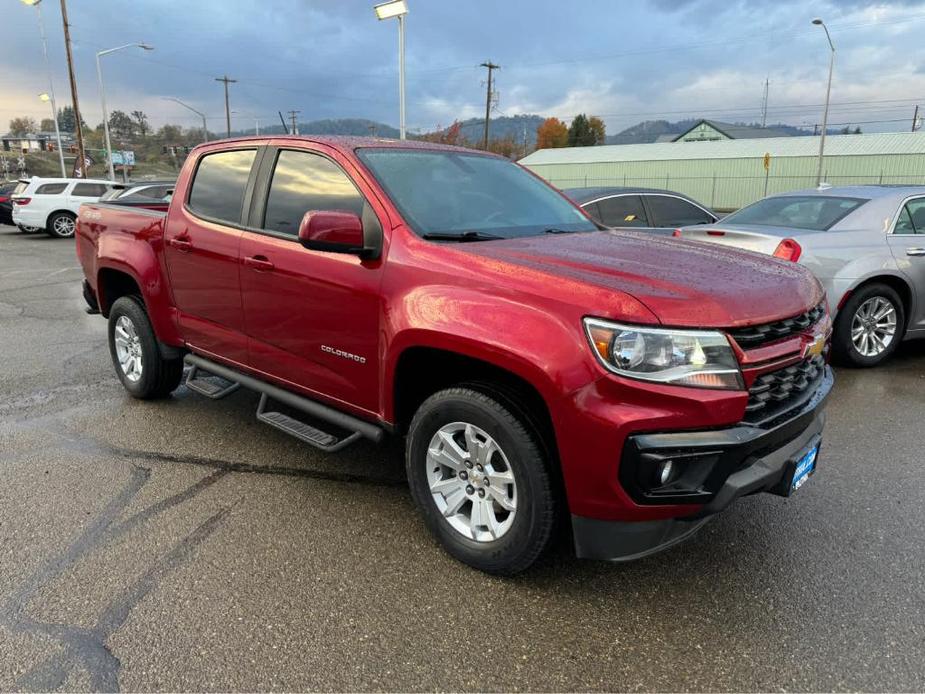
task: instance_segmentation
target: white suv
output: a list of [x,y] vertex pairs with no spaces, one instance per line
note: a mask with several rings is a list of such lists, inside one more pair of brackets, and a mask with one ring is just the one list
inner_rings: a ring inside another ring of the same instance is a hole
[[78,210],[83,203],[97,202],[113,185],[110,181],[97,179],[41,178],[35,177],[31,179],[22,179],[11,196],[13,222],[20,227],[34,227],[43,229],[50,235],[61,238],[69,238],[74,236]]

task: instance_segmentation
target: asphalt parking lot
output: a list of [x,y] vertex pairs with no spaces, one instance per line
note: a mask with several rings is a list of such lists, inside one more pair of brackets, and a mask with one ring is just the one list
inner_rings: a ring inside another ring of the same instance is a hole
[[513,580],[487,577],[452,560],[431,540],[415,513],[404,481],[401,443],[381,448],[360,445],[328,457],[254,420],[257,396],[242,391],[216,404],[182,388],[168,401],[144,404],[127,397],[112,371],[105,339],[105,320],[84,314],[73,242],[0,230],[0,689],[39,690],[587,690],[925,690],[925,461],[925,343],[905,345],[895,359],[876,371],[839,371],[817,475],[792,498],[747,497],[680,548],[628,565],[577,561],[562,546],[530,572]]

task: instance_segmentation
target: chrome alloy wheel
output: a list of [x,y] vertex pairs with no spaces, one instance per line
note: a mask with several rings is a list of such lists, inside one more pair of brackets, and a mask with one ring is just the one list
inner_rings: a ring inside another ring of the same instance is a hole
[[441,427],[429,442],[427,457],[428,481],[433,500],[439,510],[453,528],[465,537],[480,542],[491,542],[501,537],[510,529],[516,513],[517,495],[515,478],[507,457],[494,439],[482,429],[466,422],[453,422]]
[[890,301],[881,296],[874,296],[859,306],[852,319],[851,328],[851,339],[858,353],[866,357],[874,357],[880,355],[888,348],[895,338],[897,327],[897,316],[896,309]]
[[66,215],[60,215],[53,221],[53,229],[56,235],[60,237],[69,237],[74,235],[75,231],[75,220]]
[[142,347],[141,341],[133,322],[128,316],[123,315],[118,318],[114,330],[114,340],[117,359],[123,373],[128,381],[134,383],[141,379],[143,372]]

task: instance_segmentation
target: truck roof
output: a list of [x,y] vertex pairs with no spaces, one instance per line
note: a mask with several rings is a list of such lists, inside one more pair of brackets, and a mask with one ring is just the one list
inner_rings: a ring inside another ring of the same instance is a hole
[[267,140],[285,140],[323,144],[342,149],[374,148],[386,148],[432,150],[444,150],[475,153],[494,156],[500,156],[489,152],[451,145],[418,140],[402,140],[364,136],[314,135],[254,135],[210,141],[197,146],[212,145],[219,143],[234,143],[263,142]]

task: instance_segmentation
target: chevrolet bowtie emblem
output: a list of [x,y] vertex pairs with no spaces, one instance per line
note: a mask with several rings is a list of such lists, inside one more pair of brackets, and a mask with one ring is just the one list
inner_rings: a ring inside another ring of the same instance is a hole
[[822,354],[825,346],[825,335],[815,335],[812,341],[804,345],[803,354],[803,359]]

